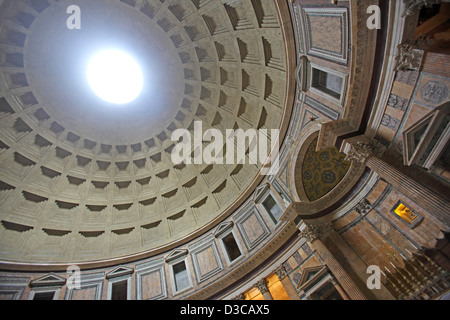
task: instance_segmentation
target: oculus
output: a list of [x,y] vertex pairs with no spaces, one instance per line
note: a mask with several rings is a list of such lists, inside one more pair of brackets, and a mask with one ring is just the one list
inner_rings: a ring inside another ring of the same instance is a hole
[[112,104],[121,105],[129,103],[135,100],[141,94],[143,87],[143,73],[138,63],[129,55],[124,52],[117,50],[105,50],[95,55],[90,61],[87,68],[87,78],[90,86],[94,93],[103,100]]

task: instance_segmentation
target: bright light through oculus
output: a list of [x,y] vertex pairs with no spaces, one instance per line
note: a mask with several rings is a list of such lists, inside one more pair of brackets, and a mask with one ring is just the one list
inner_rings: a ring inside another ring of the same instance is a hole
[[110,50],[101,52],[91,59],[88,66],[87,77],[91,88],[101,99],[114,104],[125,104],[134,101],[141,93],[143,86],[143,75],[140,67],[134,59],[125,53],[117,50]]

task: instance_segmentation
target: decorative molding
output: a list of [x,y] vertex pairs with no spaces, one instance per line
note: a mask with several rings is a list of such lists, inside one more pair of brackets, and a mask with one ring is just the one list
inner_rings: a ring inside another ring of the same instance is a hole
[[354,209],[356,211],[361,215],[364,215],[371,210],[372,207],[370,203],[367,199],[364,199],[356,205]]
[[186,249],[176,249],[172,251],[165,259],[166,262],[169,263],[175,260],[188,255],[188,250]]
[[303,30],[304,31],[301,7],[299,4],[295,4],[294,1],[289,1],[293,4],[289,5],[291,11],[291,15],[293,18],[293,23],[295,27],[294,30],[295,37],[295,41],[297,52],[303,54],[305,53],[304,44],[305,43]]
[[[189,247],[191,254],[195,274],[199,283],[203,282],[209,279],[223,270],[223,265],[221,260],[219,254],[213,235],[211,235],[199,241],[199,242],[194,244]],[[212,256],[207,255],[208,261],[208,271],[204,273],[201,267],[201,263],[205,263],[205,257],[199,260],[199,256],[207,250],[212,249]],[[215,268],[209,268],[209,266],[214,266],[215,261]]]
[[[280,196],[286,208],[292,203],[292,199],[289,195],[287,191],[283,188],[277,180],[274,180],[273,185],[273,186],[275,190]],[[286,167],[285,169],[287,169]]]
[[[243,212],[238,216],[236,218],[236,224],[239,231],[241,235],[248,250],[251,251],[266,239],[271,233],[257,209],[253,206],[251,209]],[[258,234],[254,234],[256,230],[251,231],[247,229],[254,227],[259,227],[260,229]]]
[[[349,38],[348,36],[349,20],[348,8],[303,8],[302,10],[304,23],[306,51],[308,55],[315,56],[327,60],[343,64],[348,64],[348,54]],[[321,48],[317,46],[313,38],[312,25],[311,20],[317,17],[325,17],[331,19],[338,19],[340,27],[340,38],[335,40],[340,42],[340,51],[333,51],[329,48]]]
[[73,294],[76,291],[82,290],[81,291],[93,288],[95,289],[94,296],[91,298],[97,300],[102,300],[103,291],[103,287],[105,278],[105,272],[97,272],[99,273],[87,274],[81,274],[80,288],[78,289],[70,287],[66,291],[65,296],[65,300],[72,300]]
[[308,96],[306,96],[305,103],[312,108],[317,111],[321,113],[331,120],[338,120],[340,117],[340,113],[331,108],[324,104]]
[[269,292],[269,291],[266,279],[262,279],[257,282],[256,282],[254,286],[258,289],[261,293],[262,294]]
[[308,59],[306,56],[302,56],[298,59],[298,63],[297,68],[295,73],[297,82],[297,87],[298,87],[300,91],[305,92],[307,91],[307,86],[308,80],[307,82],[308,66]]
[[[388,33],[391,34],[391,41],[386,43],[386,55],[379,78],[380,80],[379,87],[374,104],[374,105],[383,106],[390,105],[389,100],[391,95],[393,84],[397,73],[395,70],[396,65],[397,65],[398,45],[402,43],[405,30],[408,27],[405,22],[406,19],[401,17],[401,13],[405,10],[405,5],[403,1],[390,2],[390,9],[393,17],[400,17],[395,19],[389,19],[389,23],[387,27]],[[375,108],[371,115],[367,125],[365,135],[369,137],[375,137],[381,122],[381,120],[385,113],[386,108]]]
[[378,141],[374,139],[366,139],[363,141],[357,141],[351,144],[351,149],[347,154],[346,161],[353,161],[361,163],[364,163],[371,154],[381,157],[386,150],[386,147],[384,146]]
[[310,110],[306,108],[304,108],[303,118],[301,122],[301,130],[305,129],[304,128],[312,123],[314,123],[319,120],[320,120],[321,117]]
[[112,300],[113,296],[113,290],[114,284],[119,283],[126,282],[126,300],[131,300],[131,273],[125,273],[120,276],[113,277],[108,279],[107,294],[107,300]]
[[29,281],[30,281],[30,277],[22,277],[0,276],[0,295],[12,297],[10,300],[21,300],[24,294],[27,289]]
[[397,71],[419,71],[420,67],[421,67],[424,56],[425,51],[420,49],[415,48],[409,44],[401,44],[398,46],[399,52],[397,59],[397,65],[395,69]]
[[279,267],[274,270],[276,271],[274,271],[280,281],[286,277],[287,277],[288,274],[284,266],[282,265],[279,266]]
[[328,271],[326,266],[316,266],[314,267],[306,268],[303,272],[298,284],[297,287],[298,290],[303,290],[304,287],[307,287],[307,285],[313,283],[316,279],[324,274]]
[[[450,139],[450,126],[443,120],[450,115],[450,102],[447,102],[428,113],[407,129],[402,132],[403,150],[403,161],[405,165],[411,165],[416,164],[427,169],[431,168],[445,149]],[[422,130],[424,130],[418,140],[416,137],[416,133]],[[436,135],[439,135],[439,139],[433,143],[433,140]],[[434,94],[438,94],[436,89]],[[432,149],[428,152],[427,152],[430,148]]]
[[220,237],[223,234],[227,231],[233,228],[234,224],[234,222],[232,221],[227,221],[222,223],[216,228],[216,229],[214,233],[213,233],[216,238]]
[[308,242],[312,242],[315,240],[325,240],[331,233],[335,232],[333,225],[330,221],[326,223],[318,224],[307,224],[305,228],[301,231],[300,236],[306,238]]
[[61,286],[65,285],[66,281],[66,279],[53,273],[49,274],[34,280],[30,282],[30,287],[34,287],[53,286]]
[[157,260],[142,264],[136,267],[136,295],[138,300],[143,300],[143,280],[144,278],[153,274],[157,274],[159,281],[161,289],[160,294],[148,298],[154,300],[159,300],[167,298],[168,296],[166,280],[165,264],[163,259],[157,259]]
[[30,277],[16,277],[4,276],[0,276],[0,295],[7,295],[11,296],[11,300],[21,300],[27,288],[29,281]]
[[[307,90],[314,93],[319,96],[329,101],[334,105],[338,105],[341,109],[344,104],[348,88],[348,80],[349,76],[347,72],[343,73],[336,70],[335,69],[311,62],[308,62],[307,67]],[[333,76],[341,79],[341,87],[339,92],[335,92],[339,94],[339,97],[334,96],[325,90],[321,89],[322,85],[319,85],[320,82],[319,79],[314,76],[315,71],[326,73],[328,78],[328,76]],[[328,106],[324,105],[325,109],[322,106],[322,110],[316,109],[326,115],[329,119],[334,120],[339,120],[341,113],[336,111]],[[305,103],[309,104],[310,103],[306,100],[311,99],[308,95],[305,99]],[[311,103],[319,104],[323,104],[313,99]]]
[[106,275],[106,279],[109,279],[119,277],[126,275],[131,274],[134,272],[134,269],[129,267],[120,266],[107,273]]
[[266,183],[262,185],[258,187],[257,187],[254,193],[253,200],[255,203],[259,202],[259,201],[265,192],[265,191],[269,189],[270,187],[269,183]]

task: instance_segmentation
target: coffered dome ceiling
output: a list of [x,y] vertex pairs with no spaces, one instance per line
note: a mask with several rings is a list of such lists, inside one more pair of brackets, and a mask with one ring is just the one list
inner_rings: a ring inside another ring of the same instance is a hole
[[[63,262],[100,260],[165,250],[190,238],[215,225],[248,196],[258,181],[260,165],[174,165],[170,157],[175,142],[170,141],[172,132],[179,128],[193,129],[193,121],[202,121],[204,130],[211,128],[221,129],[278,128],[284,126],[287,76],[285,45],[276,6],[273,1],[259,0],[236,1],[232,0],[69,0],[5,0],[1,6],[0,65],[0,259],[27,262]],[[113,107],[97,98],[89,88],[84,74],[87,62],[97,51],[111,48],[122,49],[136,58],[144,72],[144,91],[137,100],[123,108]],[[66,8],[77,4],[81,10],[81,30],[69,30],[66,25],[69,15]]]

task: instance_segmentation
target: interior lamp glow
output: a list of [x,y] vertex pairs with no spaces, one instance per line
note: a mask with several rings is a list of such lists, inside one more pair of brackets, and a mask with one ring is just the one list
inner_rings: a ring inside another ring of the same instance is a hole
[[114,50],[107,50],[99,53],[90,60],[87,70],[87,79],[92,90],[102,99],[113,104],[119,105],[129,103],[136,99],[140,94],[143,88],[143,74],[139,65],[132,57],[122,51]]

